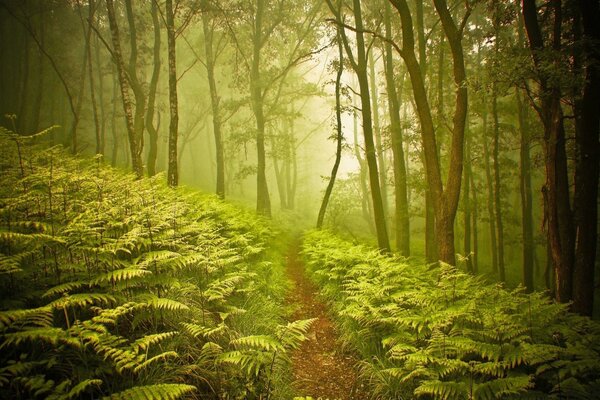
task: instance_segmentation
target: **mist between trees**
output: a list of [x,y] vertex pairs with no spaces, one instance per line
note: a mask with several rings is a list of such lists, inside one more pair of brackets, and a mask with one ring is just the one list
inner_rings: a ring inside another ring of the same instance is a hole
[[527,290],[546,289],[560,302],[572,302],[572,311],[592,315],[598,259],[598,202],[600,73],[599,68],[600,13],[597,1],[523,1],[303,0],[196,0],[80,0],[16,1],[0,1],[0,109],[3,126],[18,136],[28,136],[57,124],[45,137],[48,146],[63,145],[76,155],[100,154],[103,161],[132,171],[138,178],[164,173],[169,186],[188,185],[227,199],[247,203],[263,216],[283,215],[299,227],[325,226],[356,241],[373,243],[382,250],[435,262],[440,261],[514,285],[523,284]]

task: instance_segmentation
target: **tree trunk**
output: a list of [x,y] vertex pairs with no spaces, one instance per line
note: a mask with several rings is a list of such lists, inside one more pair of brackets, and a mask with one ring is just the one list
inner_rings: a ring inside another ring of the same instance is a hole
[[156,96],[161,64],[160,58],[161,42],[161,35],[158,14],[158,6],[156,1],[151,1],[151,14],[152,18],[154,39],[153,50],[153,67],[148,94],[148,103],[146,113],[146,119],[145,123],[149,138],[149,148],[147,158],[147,174],[151,177],[156,174],[156,167],[158,151],[158,126],[154,126]]
[[175,31],[174,22],[174,13],[172,0],[166,0],[166,17],[167,33],[168,55],[169,87],[170,120],[169,129],[168,162],[168,168],[167,179],[169,186],[176,187],[179,181],[178,172],[177,152],[178,130],[178,109],[177,86],[176,53]]
[[[336,114],[336,156],[329,181],[324,195],[318,215],[316,229],[321,229],[322,227],[327,207],[331,193],[333,189],[338,170],[341,160],[343,136],[341,115],[342,115],[340,94],[341,90],[341,79],[343,72],[343,48],[339,31],[337,36],[339,54],[339,58],[337,66],[337,71],[335,84]],[[342,29],[344,28],[338,27],[338,31]]]
[[365,144],[365,150],[368,169],[374,217],[378,246],[382,251],[389,252],[390,248],[385,219],[382,196],[380,187],[375,145],[374,140],[368,78],[367,69],[367,58],[363,30],[360,0],[353,0],[353,10],[356,28],[357,28],[356,37],[357,58],[355,61],[351,58],[353,67],[357,76],[359,84],[361,103],[361,110],[363,126],[363,133]]
[[576,111],[580,122],[579,127],[576,131],[577,161],[575,167],[575,193],[573,206],[576,232],[574,273],[573,280],[573,310],[581,314],[591,316],[593,309],[597,237],[598,197],[598,187],[600,156],[599,132],[600,120],[600,113],[598,109],[600,102],[600,57],[598,45],[600,41],[600,27],[597,23],[600,19],[600,8],[596,0],[583,0],[578,3],[582,20],[585,57],[585,80],[580,106]]
[[454,234],[454,221],[459,200],[462,177],[464,134],[466,121],[467,101],[467,89],[464,83],[466,77],[460,32],[458,31],[444,0],[434,0],[435,7],[439,15],[452,52],[454,79],[456,86],[456,103],[453,121],[449,169],[445,191],[443,188],[435,134],[432,117],[421,71],[414,52],[414,38],[411,15],[406,0],[390,0],[399,13],[402,21],[402,33],[403,41],[401,55],[404,59],[411,78],[414,96],[421,127],[428,185],[432,191],[432,197],[436,214],[436,230],[440,261],[455,265]]
[[214,30],[210,26],[210,20],[207,12],[208,8],[208,1],[204,0],[202,3],[204,10],[202,14],[202,19],[205,48],[206,64],[211,102],[213,127],[213,132],[215,141],[216,163],[216,193],[219,198],[223,199],[225,196],[225,181],[224,152],[221,128],[220,99],[218,94],[215,76],[215,58],[213,54],[213,36]]
[[[113,45],[113,54],[117,69],[122,100],[128,134],[130,151],[133,171],[139,179],[143,177],[143,166],[141,158],[142,140],[139,135],[139,131],[135,129],[134,122],[134,118],[132,105],[129,94],[129,85],[125,70],[125,66],[123,61],[120,43],[120,36],[114,6],[113,0],[106,0],[107,10]],[[143,104],[136,104],[136,112],[138,107],[143,108]]]
[[[549,78],[544,70],[549,67],[540,58],[540,53],[545,47],[537,18],[537,12],[535,0],[523,0],[523,18],[534,62],[540,82],[541,102],[540,115],[544,128],[544,144],[546,181],[543,189],[545,209],[545,221],[549,248],[555,272],[555,296],[558,302],[567,302],[572,300],[574,252],[574,229],[570,204],[564,129],[560,87]],[[553,10],[552,49],[556,53],[560,52],[561,46],[562,7],[560,0],[552,0],[549,7]],[[554,67],[560,62],[554,53]]]
[[[499,120],[497,106],[497,84],[494,80],[492,83],[492,108],[493,130],[493,138],[492,157],[494,174],[493,174],[494,210],[497,244],[497,267],[500,281],[505,282],[504,249],[504,236],[501,201],[501,187],[500,176],[499,153]],[[497,43],[495,46],[497,51]]]
[[368,58],[369,70],[370,92],[371,97],[373,122],[373,132],[375,140],[375,146],[378,165],[379,179],[379,183],[381,191],[383,210],[384,216],[388,216],[389,212],[387,190],[387,184],[385,154],[383,143],[382,131],[380,126],[379,115],[379,109],[378,90],[375,69],[375,55],[372,49],[371,54]]
[[263,91],[260,72],[260,64],[261,50],[263,43],[262,21],[264,12],[264,0],[257,0],[254,25],[253,52],[250,76],[251,96],[252,109],[255,117],[257,130],[256,133],[257,157],[257,213],[269,217],[271,216],[271,207],[266,174],[265,130]]
[[[477,187],[475,186],[474,175],[471,170],[469,173],[470,177],[470,185],[473,194],[472,219],[473,245],[473,257],[472,261],[473,273],[476,274],[478,273],[478,257],[479,253],[478,236],[478,208],[477,191]],[[471,169],[471,161],[469,162],[469,168]]]
[[[410,257],[410,223],[408,209],[408,204],[407,175],[403,145],[402,129],[400,123],[400,110],[399,97],[396,91],[396,85],[394,77],[392,48],[391,43],[385,42],[385,66],[386,86],[388,97],[388,104],[390,116],[390,130],[392,145],[394,168],[395,215],[396,219],[395,230],[396,248],[402,256]],[[385,5],[385,25],[386,37],[391,40],[392,35],[391,26],[391,15],[390,4],[386,0]]]
[[466,258],[466,270],[472,273],[474,272],[471,249],[471,200],[470,196],[471,188],[471,176],[472,172],[471,167],[471,153],[469,137],[466,137],[465,161],[464,176],[465,188],[463,196],[464,218],[464,255]]
[[520,137],[520,166],[519,170],[520,180],[521,215],[522,233],[522,242],[523,276],[522,283],[529,293],[534,290],[534,265],[533,267],[535,245],[533,239],[533,226],[531,176],[531,164],[529,148],[529,140],[527,118],[527,109],[524,105],[521,98],[521,93],[519,89],[515,89],[518,112],[518,118]]

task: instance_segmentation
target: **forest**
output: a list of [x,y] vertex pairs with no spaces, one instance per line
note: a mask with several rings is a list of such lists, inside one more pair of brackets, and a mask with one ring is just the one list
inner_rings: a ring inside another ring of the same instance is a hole
[[288,399],[292,400],[412,399],[596,399],[600,390],[600,247],[598,218],[600,162],[600,2],[589,0],[0,0],[0,399]]

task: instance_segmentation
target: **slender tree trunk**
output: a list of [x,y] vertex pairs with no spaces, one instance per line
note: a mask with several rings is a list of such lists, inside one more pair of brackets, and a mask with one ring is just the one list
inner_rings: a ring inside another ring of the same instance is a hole
[[216,163],[216,193],[218,197],[223,199],[225,196],[225,177],[224,154],[223,143],[221,129],[220,98],[218,94],[215,76],[215,58],[213,52],[213,37],[214,29],[210,27],[210,20],[207,12],[208,6],[208,0],[204,0],[202,4],[205,10],[202,14],[202,20],[204,37],[206,64],[211,102],[212,111],[213,131],[215,141]]
[[149,138],[149,148],[147,158],[147,173],[150,177],[156,175],[156,167],[158,152],[158,126],[154,125],[156,95],[161,65],[160,55],[161,47],[161,35],[158,14],[158,6],[156,1],[151,0],[151,14],[153,26],[154,41],[153,46],[153,68],[148,93],[148,103],[146,112],[145,123]]
[[[95,55],[95,62],[97,71],[98,87],[98,98],[100,114],[100,148],[103,155],[106,150],[106,115],[104,99],[104,77],[102,69],[102,65],[100,61],[100,49],[99,40],[97,35],[95,35],[94,45]],[[116,102],[116,97],[112,100]]]
[[[374,234],[375,230],[371,213],[372,208],[368,190],[367,179],[367,166],[365,161],[361,154],[361,150],[358,139],[358,115],[356,110],[353,114],[353,133],[354,145],[353,147],[355,156],[359,164],[359,180],[361,191],[361,202],[362,214],[369,227],[370,231]],[[354,99],[354,103],[356,104],[356,99]]]
[[168,167],[167,180],[170,187],[177,187],[179,179],[178,174],[177,152],[178,130],[178,109],[177,86],[176,53],[176,49],[173,4],[172,0],[166,0],[167,43],[168,49],[169,90],[170,118],[169,131],[169,145]]
[[[337,71],[335,84],[336,114],[336,155],[329,182],[326,189],[318,215],[316,229],[321,229],[322,227],[327,207],[334,185],[341,159],[343,136],[341,115],[342,117],[341,102],[341,79],[343,72],[343,48],[341,36],[338,31],[337,39],[338,43],[339,59],[337,65]],[[343,28],[338,27],[338,30]]]
[[533,266],[535,245],[533,239],[533,226],[531,176],[531,164],[529,148],[529,140],[527,118],[527,108],[525,107],[521,98],[521,93],[519,89],[515,89],[518,112],[518,118],[520,137],[520,188],[521,208],[522,242],[523,276],[522,283],[529,293],[534,290],[534,264]]
[[[439,261],[436,235],[434,201],[432,197],[432,193],[428,184],[425,190],[425,202],[424,206],[425,218],[425,251],[426,261],[430,263]],[[419,68],[424,86],[427,76],[427,68],[426,45],[423,11],[423,0],[415,0],[416,16],[416,25],[418,44],[418,60]],[[443,110],[439,106],[438,111]],[[441,46],[440,51],[444,52]],[[425,162],[425,168],[427,168]]]
[[492,83],[492,108],[493,130],[493,145],[492,150],[493,172],[493,189],[494,195],[493,199],[495,224],[496,228],[497,248],[497,267],[500,281],[505,282],[504,249],[504,236],[501,201],[501,187],[500,176],[499,153],[499,120],[497,106],[497,84],[494,80]]
[[263,17],[265,7],[264,0],[257,0],[256,7],[254,25],[253,52],[250,76],[251,96],[252,109],[255,117],[257,130],[256,133],[257,155],[257,213],[263,215],[271,217],[271,206],[266,175],[265,129],[263,89],[261,81],[260,67],[261,57],[261,49],[263,45]]
[[472,261],[473,273],[476,274],[478,273],[478,257],[479,253],[478,236],[478,208],[477,191],[477,187],[475,186],[474,175],[472,172],[472,166],[470,161],[469,166],[470,170],[469,174],[470,178],[470,186],[472,190],[473,195],[472,196],[473,201],[472,210],[472,221],[473,243],[473,256]]
[[94,123],[94,129],[96,142],[95,153],[98,154],[103,154],[104,150],[102,146],[102,142],[100,128],[100,123],[98,113],[98,109],[96,101],[94,78],[92,57],[91,38],[91,33],[92,29],[91,26],[94,22],[95,8],[96,8],[94,0],[89,0],[88,7],[88,15],[87,24],[85,23],[81,12],[79,2],[78,5],[78,10],[81,21],[82,27],[85,33],[85,46],[88,52],[87,61],[87,69],[90,88],[90,98],[92,107],[92,111]]
[[23,64],[21,67],[23,72],[23,76],[21,81],[22,85],[20,88],[20,100],[19,109],[17,117],[17,124],[16,124],[19,134],[30,134],[27,131],[27,107],[29,103],[29,86],[30,78],[29,80],[30,70],[30,56],[31,50],[29,45],[30,41],[27,35],[24,40],[25,45],[22,51],[24,55],[23,60]]
[[[138,130],[135,129],[134,120],[133,109],[129,94],[129,85],[125,70],[125,65],[123,61],[120,43],[120,36],[114,6],[113,0],[106,0],[107,10],[113,45],[113,55],[115,59],[118,75],[124,112],[126,120],[133,171],[139,179],[143,176],[143,166],[140,155],[141,155],[142,143]],[[144,108],[142,104],[136,104],[136,109],[139,107]]]
[[[395,231],[396,247],[400,254],[406,257],[410,256],[410,223],[408,209],[407,175],[403,145],[402,131],[400,121],[400,104],[394,77],[392,48],[391,43],[385,42],[385,66],[386,86],[388,97],[388,103],[390,118],[390,130],[392,146],[394,169],[395,214],[396,218]],[[385,25],[386,37],[391,40],[392,35],[391,26],[391,11],[389,2],[385,1]],[[402,76],[401,81],[401,88],[404,79]]]
[[381,192],[384,217],[389,215],[387,187],[385,152],[383,145],[382,131],[380,126],[379,115],[379,109],[378,90],[375,69],[375,55],[372,49],[370,58],[368,56],[370,89],[372,106],[373,124],[373,129],[378,166],[379,177],[379,181]]
[[373,131],[371,106],[370,102],[368,76],[367,71],[367,57],[363,31],[361,8],[360,0],[353,0],[353,11],[357,30],[356,34],[357,50],[357,57],[356,61],[352,63],[359,82],[363,128],[363,133],[365,144],[365,150],[368,169],[376,232],[378,243],[378,247],[383,251],[390,251],[389,241],[387,231],[380,185]]
[[466,271],[473,273],[474,271],[471,250],[471,200],[470,196],[471,190],[471,177],[472,173],[471,166],[471,158],[470,139],[467,135],[465,146],[465,155],[464,182],[465,182],[463,198],[464,216],[464,255],[466,258]]
[[600,113],[598,107],[600,103],[600,50],[598,46],[600,42],[600,7],[596,0],[583,0],[578,3],[582,20],[584,47],[585,82],[581,99],[580,107],[577,111],[577,116],[580,121],[579,127],[576,131],[577,161],[575,167],[575,193],[573,206],[576,232],[575,238],[575,258],[573,284],[573,310],[581,314],[591,316],[593,311],[594,289],[595,279],[594,275],[598,237],[597,228],[598,206],[597,202],[600,158],[599,130],[600,124]]

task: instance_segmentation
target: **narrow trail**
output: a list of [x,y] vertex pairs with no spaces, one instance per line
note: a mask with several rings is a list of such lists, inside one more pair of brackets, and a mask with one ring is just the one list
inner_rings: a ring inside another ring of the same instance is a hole
[[293,319],[317,318],[308,335],[309,339],[303,343],[301,347],[293,353],[292,358],[294,381],[294,386],[300,395],[332,400],[336,399],[342,400],[365,399],[369,397],[359,385],[355,366],[356,360],[353,356],[342,353],[338,340],[339,336],[332,321],[327,314],[327,306],[317,298],[318,289],[309,280],[305,274],[303,262],[299,258],[299,241],[295,240],[291,243],[287,256],[287,272],[294,285],[291,293],[288,298],[289,303],[298,306],[293,315]]

